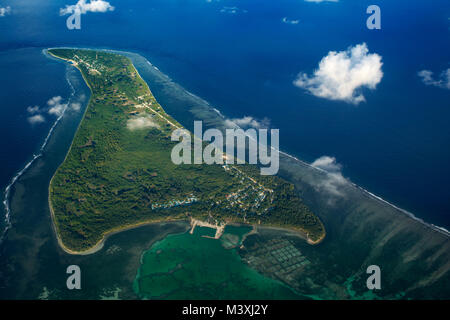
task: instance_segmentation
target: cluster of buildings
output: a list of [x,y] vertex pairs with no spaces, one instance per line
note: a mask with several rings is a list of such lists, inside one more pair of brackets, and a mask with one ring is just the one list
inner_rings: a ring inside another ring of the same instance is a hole
[[171,200],[165,203],[153,203],[151,206],[152,210],[161,209],[166,209],[179,206],[186,205],[193,203],[198,201],[198,200],[195,196],[191,194],[188,198],[181,200]]

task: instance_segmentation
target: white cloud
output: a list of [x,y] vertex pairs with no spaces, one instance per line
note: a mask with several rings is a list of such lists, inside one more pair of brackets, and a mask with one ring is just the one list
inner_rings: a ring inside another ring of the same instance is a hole
[[138,117],[130,119],[127,122],[127,128],[130,130],[135,130],[148,128],[152,127],[159,128],[159,126],[157,123],[153,122],[151,118],[147,116],[141,116],[143,117]]
[[311,165],[315,167],[329,172],[333,172],[340,171],[342,167],[341,165],[336,162],[336,157],[323,156],[321,157],[316,159]]
[[257,129],[262,128],[266,128],[270,125],[270,121],[267,117],[262,120],[258,120],[250,116],[244,116],[243,118],[225,119],[225,126],[229,127],[230,128],[238,128],[236,127],[245,128],[252,127]]
[[57,96],[53,97],[47,101],[47,103],[49,106],[53,106],[59,104],[61,102],[62,98],[61,96]]
[[[68,104],[61,101],[63,101],[61,96],[55,96],[47,101],[47,108],[41,108],[36,105],[27,107],[27,112],[32,115],[27,120],[32,124],[40,123],[45,122],[45,118],[42,114],[46,112],[51,115],[54,115],[58,117],[62,115]],[[72,110],[78,111],[81,107],[81,103],[72,103],[70,106]]]
[[450,67],[446,70],[442,71],[438,79],[434,79],[433,76],[433,72],[429,70],[423,70],[419,72],[418,71],[418,75],[422,80],[422,82],[426,85],[436,86],[437,87],[450,90]]
[[28,108],[27,106],[27,112],[31,114],[39,113],[40,111],[40,107],[38,106],[32,106],[34,107],[29,106]]
[[285,17],[283,19],[282,17],[282,22],[288,24],[296,25],[297,24],[301,21],[297,19],[295,20],[287,19],[289,18]]
[[60,9],[60,15],[65,15],[72,14],[78,9],[81,14],[85,14],[88,12],[99,12],[101,13],[114,10],[114,7],[110,5],[110,3],[106,1],[102,0],[92,0],[88,2],[85,1],[87,0],[80,0],[74,5],[66,5],[66,7]]
[[71,110],[75,111],[79,111],[81,108],[81,104],[77,102],[73,103],[71,103],[70,106]]
[[48,100],[47,105],[49,106],[48,113],[49,114],[59,116],[64,112],[64,110],[67,106],[67,104],[63,104],[62,101],[62,97],[60,96],[55,96]]
[[36,115],[32,116],[27,118],[29,119],[27,119],[30,124],[36,124],[45,122],[45,118],[41,115],[37,114],[39,115]]
[[322,156],[314,161],[311,165],[312,166],[326,172],[326,176],[314,182],[314,186],[316,189],[325,191],[332,195],[337,197],[341,197],[345,196],[342,187],[346,185],[348,182],[344,177],[341,172],[342,166],[336,162],[336,158],[327,156]]
[[3,17],[11,13],[11,7],[9,6],[5,6],[7,7],[0,7],[0,17]]
[[300,73],[293,84],[308,91],[315,96],[332,100],[340,100],[355,104],[365,101],[364,95],[360,92],[361,88],[366,87],[373,90],[383,77],[381,56],[375,53],[369,54],[367,44],[363,43],[339,52],[331,51],[320,61],[318,69],[310,76],[304,73]]
[[54,115],[59,116],[63,113],[64,109],[64,106],[62,105],[56,105],[58,106],[51,107],[48,111],[48,113]]

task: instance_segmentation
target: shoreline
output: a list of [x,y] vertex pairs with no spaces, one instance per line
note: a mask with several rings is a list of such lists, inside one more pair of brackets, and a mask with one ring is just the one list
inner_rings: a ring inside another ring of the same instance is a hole
[[[316,240],[312,240],[307,232],[294,228],[284,228],[279,226],[261,225],[255,225],[255,233],[259,232],[257,230],[258,228],[263,229],[282,231],[291,235],[300,237],[301,238],[311,245],[317,245],[321,243],[326,237],[326,231],[324,231],[324,234],[320,238]],[[249,232],[251,233],[247,235],[249,235],[253,232]]]
[[154,224],[169,223],[181,223],[179,222],[189,223],[190,227],[186,229],[192,235],[196,227],[205,227],[217,230],[214,237],[206,236],[202,236],[204,237],[218,240],[223,234],[226,226],[236,226],[240,227],[244,226],[248,226],[253,229],[242,236],[241,245],[246,240],[248,236],[258,233],[258,228],[282,231],[291,235],[299,237],[311,245],[318,245],[325,237],[325,235],[318,240],[313,241],[306,235],[302,232],[298,230],[286,228],[269,226],[260,226],[256,224],[251,224],[236,222],[227,223],[215,225],[191,217],[190,219],[178,219],[160,220],[144,221],[129,225],[118,227],[110,230],[102,235],[102,238],[93,246],[85,250],[81,251],[72,250],[65,246],[56,228],[56,224],[54,220],[54,212],[49,200],[49,206],[52,218],[52,226],[56,236],[59,247],[66,253],[72,255],[81,255],[81,256],[94,254],[103,249],[105,242],[113,235],[126,231]]
[[59,233],[57,231],[57,227],[55,222],[54,211],[49,200],[49,206],[51,214],[52,220],[52,226],[56,236],[59,247],[66,253],[72,255],[78,255],[82,256],[94,254],[98,252],[103,249],[105,242],[112,236],[119,233],[126,231],[131,230],[150,225],[163,223],[188,222],[184,219],[174,220],[156,220],[139,222],[134,224],[118,227],[110,230],[102,235],[102,238],[93,246],[87,249],[82,251],[78,251],[70,249],[66,246],[64,244]]
[[[63,242],[58,231],[58,227],[56,221],[52,204],[51,203],[51,186],[54,178],[57,172],[61,166],[66,160],[72,148],[73,144],[73,138],[70,146],[61,164],[57,167],[50,180],[48,187],[48,202],[49,208],[51,215],[52,224],[52,228],[54,231],[60,248],[65,252],[69,254],[80,255],[86,255],[95,253],[103,248],[103,243],[97,243],[94,247],[89,249],[85,251],[74,251],[66,247]],[[64,59],[56,56],[49,52],[50,48],[48,48],[43,51],[53,58],[59,60],[68,61],[72,63],[70,65],[78,69],[84,81],[89,88],[90,92],[90,96],[85,109],[82,117],[75,132],[75,136],[78,131],[81,124],[85,117],[92,95],[92,90],[89,84],[85,79],[83,74],[74,61],[68,59]]]

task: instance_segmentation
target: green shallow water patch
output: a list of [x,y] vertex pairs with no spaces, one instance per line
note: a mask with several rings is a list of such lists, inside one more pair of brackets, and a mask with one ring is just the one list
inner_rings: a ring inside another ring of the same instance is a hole
[[241,241],[243,237],[243,236],[250,232],[253,228],[250,226],[245,226],[227,225],[224,230],[224,234],[230,234],[238,236]]
[[[134,290],[142,298],[159,299],[305,299],[280,282],[262,275],[244,264],[235,249],[226,249],[219,240],[203,237],[205,235],[211,235],[211,228],[196,228],[194,234],[187,233],[170,235],[156,243],[148,250],[143,253],[139,270],[134,283]],[[251,229],[247,227],[235,227],[227,229],[225,234],[231,234],[240,238]]]

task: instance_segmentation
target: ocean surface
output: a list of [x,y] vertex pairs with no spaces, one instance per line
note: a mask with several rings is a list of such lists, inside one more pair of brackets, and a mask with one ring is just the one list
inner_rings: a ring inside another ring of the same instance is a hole
[[[247,292],[263,298],[323,299],[440,298],[448,296],[449,273],[435,271],[446,266],[450,255],[448,234],[428,227],[382,201],[378,201],[360,188],[351,184],[341,186],[346,198],[335,200],[326,192],[316,191],[314,187],[329,177],[291,156],[281,155],[280,174],[292,180],[301,192],[306,204],[323,219],[328,232],[325,241],[317,246],[311,246],[302,239],[281,230],[259,230],[243,243],[257,249],[243,249],[250,254],[258,254],[258,247],[264,248],[276,239],[289,243],[291,250],[298,250],[308,260],[308,265],[291,280],[285,278],[282,283],[270,273],[258,271],[259,265],[249,267],[239,251],[230,247],[240,244],[240,238],[249,228],[228,227],[220,241],[201,237],[214,231],[201,227],[192,235],[185,233],[189,227],[186,222],[153,224],[115,234],[105,242],[104,248],[95,254],[84,256],[67,255],[58,245],[52,227],[48,205],[48,184],[57,167],[63,161],[86,106],[89,91],[77,69],[46,55],[44,48],[32,47],[8,51],[9,55],[19,60],[26,58],[46,67],[60,86],[56,99],[53,92],[39,104],[39,114],[46,118],[44,123],[35,123],[35,128],[42,130],[42,136],[36,134],[30,138],[30,149],[35,142],[35,151],[24,160],[22,169],[16,173],[7,188],[6,206],[10,211],[10,227],[0,246],[0,299],[101,299],[170,298],[185,297],[195,292],[197,298],[228,297],[240,297]],[[142,77],[146,80],[155,96],[168,112],[190,129],[193,118],[203,119],[208,126],[222,126],[224,119],[208,102],[186,90],[142,56],[120,51],[130,57]],[[365,268],[367,263],[377,263],[385,269],[384,289],[380,296],[368,291],[365,285]],[[67,290],[65,268],[73,264],[79,265],[83,271],[82,290]],[[165,274],[153,271],[156,263],[160,268],[176,265]],[[22,108],[24,121],[38,111]],[[32,72],[38,82],[48,77],[47,73]],[[60,110],[59,115],[49,114],[52,106],[66,106]],[[198,276],[198,269],[202,272],[201,284],[187,275]],[[418,282],[424,283],[423,288],[415,288]],[[24,71],[18,65],[13,71]],[[205,260],[204,251],[212,258]]]
[[[450,147],[450,91],[432,86],[425,86],[417,75],[418,70],[429,69],[437,74],[449,67],[449,51],[450,4],[446,1],[378,1],[382,14],[382,30],[370,31],[365,26],[367,1],[342,0],[338,2],[314,3],[284,0],[275,2],[250,0],[236,1],[171,0],[149,1],[110,1],[116,10],[105,13],[89,13],[82,16],[81,30],[68,30],[58,10],[71,2],[59,1],[3,1],[11,7],[11,13],[0,19],[0,86],[0,116],[2,139],[0,187],[4,190],[11,180],[38,152],[55,119],[54,115],[46,115],[45,122],[33,125],[28,122],[27,106],[45,106],[48,99],[60,95],[65,102],[69,97],[71,88],[59,77],[65,65],[53,63],[43,56],[32,54],[28,47],[76,46],[117,49],[139,53],[175,82],[207,101],[229,118],[253,117],[257,119],[269,118],[272,128],[280,128],[281,149],[308,162],[325,155],[335,157],[342,166],[344,176],[371,192],[433,224],[450,229]],[[363,90],[366,102],[356,105],[317,98],[294,86],[293,82],[300,71],[311,74],[322,57],[332,50],[339,51],[363,42],[367,43],[369,50],[382,56],[384,76],[375,90]],[[289,20],[300,20],[297,24],[283,23],[285,17]]]

